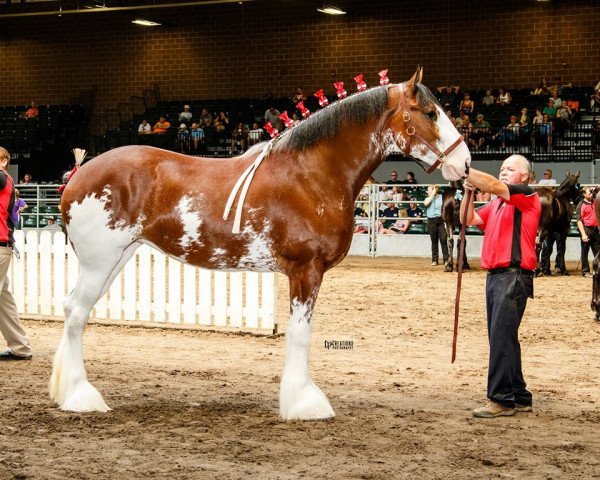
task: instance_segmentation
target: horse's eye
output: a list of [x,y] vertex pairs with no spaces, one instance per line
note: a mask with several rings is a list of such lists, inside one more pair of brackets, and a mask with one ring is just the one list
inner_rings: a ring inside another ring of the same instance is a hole
[[437,112],[435,110],[431,110],[427,112],[426,113],[426,114],[430,119],[435,120],[437,116]]

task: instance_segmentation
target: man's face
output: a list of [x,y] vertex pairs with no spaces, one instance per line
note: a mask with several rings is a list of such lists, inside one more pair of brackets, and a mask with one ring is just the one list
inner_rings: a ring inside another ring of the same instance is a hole
[[392,172],[390,175],[391,180],[396,180],[398,176],[397,172]]
[[590,201],[592,200],[592,192],[590,188],[585,188],[584,191],[584,196],[585,200]]
[[526,167],[519,158],[510,158],[505,160],[500,170],[499,180],[503,183],[508,184],[521,184],[527,182],[528,174]]

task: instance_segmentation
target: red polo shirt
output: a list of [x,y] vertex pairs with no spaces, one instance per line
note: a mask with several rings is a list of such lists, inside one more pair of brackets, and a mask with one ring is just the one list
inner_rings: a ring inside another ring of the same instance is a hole
[[541,211],[541,205],[539,197],[533,188],[527,185],[508,185],[510,199],[506,201],[498,197],[477,211],[478,215],[484,222],[478,227],[485,232],[481,257],[481,264],[484,269],[502,268],[512,266],[519,266],[524,269],[535,270],[537,261],[535,243]]
[[591,227],[597,227],[597,222],[594,210],[594,207],[592,203],[584,200],[577,206],[576,213],[576,219],[581,220],[584,226]]
[[0,241],[5,242],[12,241],[12,232],[14,228],[12,221],[12,214],[15,198],[13,181],[11,176],[3,170],[0,170]]

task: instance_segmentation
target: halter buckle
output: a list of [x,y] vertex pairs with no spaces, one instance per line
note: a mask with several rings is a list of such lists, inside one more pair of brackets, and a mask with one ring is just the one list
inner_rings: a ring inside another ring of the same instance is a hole
[[408,125],[406,131],[407,135],[412,136],[414,135],[416,131],[413,125]]
[[404,111],[402,117],[404,122],[407,123],[410,121],[410,113],[408,111]]

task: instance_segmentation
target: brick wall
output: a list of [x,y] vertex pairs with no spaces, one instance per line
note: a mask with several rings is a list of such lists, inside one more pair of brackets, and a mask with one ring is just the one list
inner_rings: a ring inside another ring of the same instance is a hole
[[389,68],[392,82],[409,78],[418,62],[425,66],[425,84],[432,86],[451,83],[474,89],[492,86],[526,87],[557,75],[578,85],[595,85],[600,79],[599,43],[600,5],[597,1],[567,1],[537,2],[533,0],[504,1],[430,0],[350,0],[337,2],[347,6],[350,15],[339,17],[326,16],[306,7],[309,2],[257,0],[244,5],[232,4],[183,9],[146,11],[139,15],[163,20],[165,25],[159,28],[143,28],[130,23],[131,14],[103,13],[0,21],[0,104],[24,104],[33,99],[41,103],[63,103],[94,84],[98,86],[97,110],[128,101],[131,96],[158,83],[163,99],[189,98],[258,97],[269,91],[277,96],[290,95],[296,85],[302,85],[308,93],[323,87],[333,94],[332,82],[340,79],[353,86],[352,76],[364,71],[367,83],[374,84],[380,69]]

